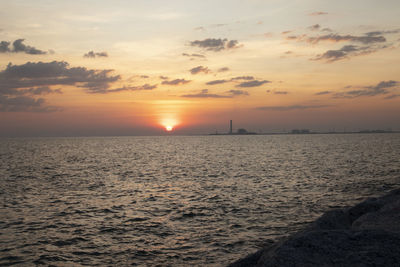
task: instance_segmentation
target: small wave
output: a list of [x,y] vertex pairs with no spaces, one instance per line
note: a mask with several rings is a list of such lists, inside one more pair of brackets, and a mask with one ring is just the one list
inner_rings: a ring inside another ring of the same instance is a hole
[[132,218],[125,221],[126,222],[140,222],[149,220],[149,218],[145,217],[135,217],[137,218]]
[[80,242],[87,241],[87,239],[80,237],[75,237],[77,238],[73,238],[64,240],[60,240],[53,242],[53,245],[60,247],[74,245]]
[[45,255],[38,256],[40,257],[32,262],[36,265],[48,265],[46,266],[52,265],[48,263],[61,262],[67,262],[68,260],[64,258],[65,257],[44,254]]
[[22,263],[24,262],[22,257],[17,256],[13,256],[9,255],[10,256],[7,256],[0,258],[0,265],[3,266],[9,266]]
[[72,254],[79,256],[87,255],[90,256],[100,256],[105,254],[106,253],[102,253],[95,251],[73,251]]

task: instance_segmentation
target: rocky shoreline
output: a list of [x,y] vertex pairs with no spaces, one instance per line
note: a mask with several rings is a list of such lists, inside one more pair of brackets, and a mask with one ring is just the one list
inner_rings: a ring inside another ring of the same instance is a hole
[[270,266],[400,266],[400,189],[396,189],[384,196],[377,198],[370,198],[352,207],[346,209],[334,210],[327,212],[305,229],[291,236],[279,241],[229,265],[229,267]]

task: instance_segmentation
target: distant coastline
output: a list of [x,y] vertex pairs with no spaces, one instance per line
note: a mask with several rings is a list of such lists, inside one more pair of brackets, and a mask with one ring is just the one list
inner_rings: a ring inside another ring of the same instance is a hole
[[228,133],[221,132],[207,133],[171,133],[142,135],[142,134],[137,135],[133,134],[107,135],[32,135],[4,136],[0,136],[0,140],[9,139],[28,139],[57,138],[87,138],[94,137],[92,138],[123,137],[142,137],[173,136],[240,136],[255,135],[259,136],[266,135],[270,136],[277,135],[286,135],[290,136],[299,135],[318,135],[341,134],[399,134],[400,131],[394,130],[363,130],[359,131],[320,131],[298,132],[292,133],[294,132],[252,132],[240,133],[236,132]]
[[289,132],[263,132],[259,133],[253,132],[244,132],[222,133],[217,133],[219,132],[207,134],[210,135],[297,135],[328,134],[366,134],[387,133],[400,133],[400,131],[384,130],[371,130],[349,131],[313,131],[305,129],[301,129],[301,130],[294,129]]

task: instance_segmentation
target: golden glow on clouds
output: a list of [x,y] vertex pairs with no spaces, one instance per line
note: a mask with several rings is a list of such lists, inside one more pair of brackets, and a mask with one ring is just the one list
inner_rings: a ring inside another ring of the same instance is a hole
[[[47,104],[63,108],[59,112],[36,114],[35,118],[50,116],[56,128],[58,116],[67,122],[67,115],[81,112],[89,125],[93,121],[103,121],[104,125],[155,128],[161,132],[170,129],[177,132],[185,128],[204,126],[205,132],[215,129],[215,125],[225,125],[227,120],[232,119],[254,131],[271,129],[285,125],[289,129],[299,123],[298,127],[321,127],[343,121],[344,126],[362,127],[370,122],[371,128],[381,127],[379,116],[383,116],[394,129],[400,122],[393,114],[400,113],[400,86],[383,89],[388,93],[344,98],[334,98],[335,93],[365,89],[376,85],[383,81],[399,81],[400,65],[399,56],[400,32],[394,33],[400,26],[397,12],[400,8],[400,1],[388,0],[384,6],[377,0],[371,0],[360,9],[356,1],[337,0],[331,3],[311,0],[297,1],[248,1],[230,0],[193,2],[151,0],[147,1],[97,1],[94,7],[90,1],[56,1],[51,5],[40,2],[21,0],[18,5],[12,1],[3,1],[4,11],[0,32],[0,41],[12,42],[17,39],[25,39],[25,44],[44,51],[55,50],[55,54],[35,55],[23,53],[0,53],[0,71],[4,70],[9,62],[20,65],[30,62],[66,61],[73,67],[79,67],[95,70],[113,69],[112,75],[120,75],[120,80],[110,83],[109,89],[124,88],[139,88],[109,93],[87,93],[82,83],[71,85],[50,85],[51,89],[61,89],[63,94],[49,94],[29,96],[35,99],[43,98]],[[320,36],[330,34],[364,36],[367,32],[394,32],[383,34],[387,42],[376,43],[369,53],[349,54],[334,62],[329,63],[314,59],[332,49],[337,56],[345,45],[348,50],[366,47],[371,44],[348,42],[322,42],[313,44],[298,40],[289,40],[287,36]],[[193,40],[205,40],[210,38],[217,39],[238,40],[238,48],[224,49],[217,51],[190,45]],[[252,76],[259,81],[266,80],[271,81],[260,86],[240,87],[239,82],[230,79],[242,76]],[[105,52],[110,56],[99,58],[83,58],[88,51]],[[362,114],[372,106],[376,114],[371,121],[355,114]],[[210,68],[210,73],[191,74],[189,70],[199,66]],[[191,82],[175,85],[161,82],[183,79]],[[223,84],[206,85],[212,80],[226,80]],[[310,26],[320,24],[319,31],[311,31]],[[322,106],[318,109],[295,109],[301,107]],[[21,121],[29,116],[23,112],[19,114]],[[261,110],[256,108],[273,106],[277,108]],[[318,16],[308,16],[319,11],[325,14]],[[222,67],[228,67],[229,71],[219,72]],[[158,86],[150,90],[143,85]],[[331,93],[320,95],[315,94],[324,91]],[[349,110],[345,120],[343,110]],[[240,90],[245,94],[229,93]],[[329,120],[323,123],[322,114]],[[0,119],[0,126],[6,123]],[[350,16],[347,10],[353,10]]]

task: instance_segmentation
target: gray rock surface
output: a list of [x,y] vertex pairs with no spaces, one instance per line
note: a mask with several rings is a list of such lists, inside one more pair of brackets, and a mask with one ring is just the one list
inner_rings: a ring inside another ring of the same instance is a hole
[[286,238],[247,257],[229,265],[231,267],[264,266],[400,266],[400,188],[382,197],[368,199],[350,208],[342,210],[333,210],[326,213],[302,231],[290,237]]

